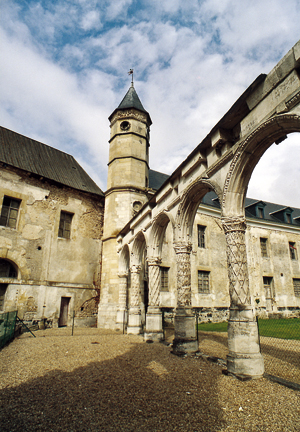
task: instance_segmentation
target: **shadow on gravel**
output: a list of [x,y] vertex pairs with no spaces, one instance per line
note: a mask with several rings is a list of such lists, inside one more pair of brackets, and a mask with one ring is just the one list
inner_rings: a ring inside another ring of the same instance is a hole
[[100,362],[93,362],[84,367],[80,367],[71,372],[56,370],[47,373],[42,377],[30,380],[16,387],[5,389],[0,392],[1,401],[0,430],[29,432],[38,431],[112,431],[116,432],[123,431],[158,431],[165,432],[172,431],[214,432],[225,426],[221,409],[217,402],[218,378],[221,373],[220,368],[194,358],[179,358],[169,353],[167,347],[159,344],[135,344],[131,350],[113,359]]

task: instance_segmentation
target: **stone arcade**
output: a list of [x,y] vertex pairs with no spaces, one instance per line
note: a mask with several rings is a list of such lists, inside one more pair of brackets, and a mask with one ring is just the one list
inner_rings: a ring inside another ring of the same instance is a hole
[[175,331],[173,349],[175,353],[194,352],[198,349],[195,325],[195,309],[203,318],[228,319],[228,371],[234,374],[261,377],[264,369],[259,343],[256,314],[297,313],[300,309],[300,269],[298,255],[300,244],[300,210],[246,198],[247,187],[253,170],[266,150],[274,143],[279,144],[289,133],[300,132],[300,42],[298,42],[268,75],[261,75],[255,80],[205,138],[170,176],[149,170],[149,154],[151,118],[139,99],[133,84],[118,107],[109,117],[111,129],[107,187],[104,200],[103,194],[72,157],[42,144],[5,129],[1,129],[0,175],[1,185],[0,193],[1,213],[0,240],[0,309],[7,310],[17,307],[28,321],[46,318],[54,325],[70,325],[74,311],[78,326],[93,324],[95,304],[100,297],[98,312],[98,328],[125,329],[129,333],[144,335],[145,340],[162,340],[162,310],[169,310],[174,314]]
[[[194,259],[195,218],[202,200],[208,192],[213,191],[220,205],[221,216],[219,222],[225,236],[228,276],[223,279],[224,292],[229,286],[230,306],[228,326],[228,371],[234,374],[260,377],[264,372],[263,359],[260,351],[254,299],[258,287],[249,285],[249,277],[246,240],[245,200],[247,188],[252,172],[265,151],[274,143],[279,144],[290,133],[300,131],[300,43],[298,42],[268,75],[262,74],[255,80],[205,138],[164,183],[153,196],[147,197],[148,175],[148,157],[150,117],[141,104],[133,87],[129,91],[120,105],[110,117],[111,125],[110,154],[104,225],[102,287],[97,326],[119,328],[128,321],[127,333],[142,333],[145,315],[145,339],[162,339],[162,307],[169,306],[174,308],[175,335],[173,343],[174,353],[197,351],[197,343],[193,307],[201,306],[192,290],[193,271],[190,266]],[[167,242],[171,258],[170,272],[175,267],[176,288],[173,299],[162,291],[164,268],[162,264]],[[299,277],[299,262],[292,273]],[[294,296],[293,305],[299,308],[299,300]],[[295,241],[287,244],[299,245],[299,235]],[[141,207],[138,213],[134,215],[135,207]],[[110,219],[111,214],[119,216]]]

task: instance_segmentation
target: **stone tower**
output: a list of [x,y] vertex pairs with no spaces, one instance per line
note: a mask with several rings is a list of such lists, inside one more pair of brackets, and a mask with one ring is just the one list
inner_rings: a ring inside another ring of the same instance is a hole
[[98,327],[116,328],[116,316],[119,300],[119,279],[118,274],[119,270],[116,239],[119,232],[148,199],[147,195],[149,176],[149,134],[151,119],[141,102],[132,83],[128,91],[120,104],[109,117],[111,131],[109,143],[109,154],[107,188],[105,195],[105,207],[103,240],[101,293],[98,320]]

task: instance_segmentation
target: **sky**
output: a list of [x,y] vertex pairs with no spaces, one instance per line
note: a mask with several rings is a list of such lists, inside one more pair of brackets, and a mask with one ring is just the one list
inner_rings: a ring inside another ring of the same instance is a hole
[[[144,107],[150,114],[152,121],[150,140],[150,168],[170,174],[204,138],[212,128],[260,73],[268,73],[300,38],[300,0],[38,0],[1,0],[0,45],[1,55],[0,88],[0,125],[73,155],[104,192],[106,185],[110,127],[108,117],[120,103],[130,86],[131,78],[128,74],[130,68],[134,68],[134,85]],[[282,144],[269,148],[255,169],[249,185],[248,196],[289,206],[300,207],[300,134],[292,134]]]

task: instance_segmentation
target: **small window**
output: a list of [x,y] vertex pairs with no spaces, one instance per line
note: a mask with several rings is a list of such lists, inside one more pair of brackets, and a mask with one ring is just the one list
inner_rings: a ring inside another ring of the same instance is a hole
[[264,208],[262,207],[258,207],[257,212],[258,210],[258,217],[262,219],[264,219]]
[[71,223],[73,215],[73,214],[65,212],[62,211],[60,217],[59,229],[58,233],[58,237],[69,239],[70,239]]
[[205,248],[205,233],[206,227],[201,225],[197,225],[198,229],[198,247],[201,248]]
[[300,279],[295,279],[297,278],[293,279],[294,292],[296,297],[300,297]]
[[291,216],[291,214],[290,213],[286,213],[286,222],[290,224],[292,223]]
[[160,267],[161,283],[161,291],[168,291],[169,289],[169,268],[167,267]]
[[295,242],[289,242],[289,245],[290,257],[292,260],[296,260],[297,258],[297,253],[296,246]]
[[17,199],[6,196],[4,196],[3,201],[0,219],[0,225],[12,228],[16,228],[18,215],[19,206],[21,201]]
[[260,238],[260,242],[261,252],[262,257],[268,257],[267,244],[267,238]]
[[198,271],[198,292],[201,293],[207,294],[210,292],[209,285],[209,273],[211,272],[205,271]]

